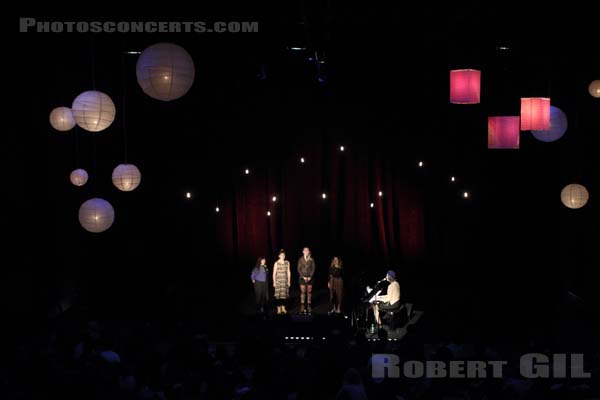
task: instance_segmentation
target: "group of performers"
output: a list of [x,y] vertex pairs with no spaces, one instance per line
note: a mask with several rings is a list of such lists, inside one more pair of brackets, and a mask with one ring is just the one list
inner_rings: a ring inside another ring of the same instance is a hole
[[[300,313],[312,313],[312,295],[316,265],[309,248],[304,246],[302,254],[297,263],[297,271],[299,276],[300,296]],[[274,264],[272,274],[272,281],[277,309],[277,314],[287,314],[286,304],[288,300],[291,283],[291,276],[290,263],[286,258],[285,250],[281,249],[278,255],[278,259]],[[341,313],[341,309],[343,294],[343,285],[342,262],[340,258],[336,256],[332,260],[329,271],[328,286],[330,293],[330,301],[332,306],[331,313]],[[264,312],[268,297],[268,268],[265,257],[260,257],[251,273],[251,279],[254,285],[256,302],[260,312]]]
[[[375,290],[367,287],[367,292],[371,292],[368,301],[373,312],[374,321],[378,326],[382,326],[381,313],[395,313],[401,310],[402,304],[400,300],[400,287],[394,271],[390,270],[382,280],[377,283],[376,288],[381,284],[387,284],[386,295],[380,295],[381,290]],[[300,289],[300,314],[310,314],[312,310],[312,296],[316,266],[315,262],[308,247],[303,247],[302,255],[297,262],[298,281]],[[278,260],[273,264],[272,279],[275,301],[277,308],[277,314],[287,314],[286,306],[290,296],[291,276],[290,262],[286,258],[285,250],[281,249],[278,254]],[[331,314],[341,314],[344,285],[342,262],[340,257],[334,256],[329,267],[328,281],[327,285],[330,293]],[[255,266],[251,273],[251,279],[253,283],[258,311],[263,314],[269,298],[268,275],[268,267],[265,257],[259,257]]]

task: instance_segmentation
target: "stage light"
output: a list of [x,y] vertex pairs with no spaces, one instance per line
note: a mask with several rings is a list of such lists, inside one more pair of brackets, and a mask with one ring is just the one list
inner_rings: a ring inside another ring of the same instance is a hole
[[370,208],[374,208],[374,203],[370,203]]
[[591,82],[588,89],[591,96],[595,97],[596,98],[600,98],[600,80],[595,80]]
[[299,51],[306,50],[306,48],[302,47],[288,47],[289,50],[295,51]]
[[249,169],[245,169],[244,172],[246,175],[249,175],[250,171]]
[[305,163],[305,161],[304,157],[301,157],[300,159],[300,163]]
[[72,171],[70,175],[70,180],[73,185],[78,186],[82,186],[86,183],[88,179],[88,175],[86,171],[83,169],[77,169],[73,171]]
[[418,164],[419,167],[423,167],[424,166],[424,162],[423,161],[419,161]]
[[115,119],[116,110],[113,102],[109,96],[102,92],[91,90],[93,91],[86,91],[77,96],[73,102],[71,107],[74,120],[80,127],[88,131],[95,132],[101,131],[109,127]]
[[519,116],[494,116],[492,117],[488,117],[488,149],[519,149],[520,141]]
[[451,182],[455,182],[456,180],[456,179],[453,175],[450,179]]
[[466,191],[464,192],[463,193],[463,198],[464,198],[466,199],[470,197],[470,193]]
[[71,109],[67,107],[57,107],[51,111],[49,118],[51,126],[56,130],[63,132],[71,130],[76,124]]
[[277,200],[277,196],[273,196],[272,199],[273,202],[276,202]]
[[110,228],[114,221],[114,209],[108,201],[100,198],[93,198],[88,200],[82,204],[79,210],[79,221],[82,227],[86,230],[93,233],[100,233]]
[[472,69],[462,69],[458,70],[450,70],[450,103],[457,104],[476,104],[480,103],[481,75],[481,71]]
[[322,193],[321,197],[323,198],[321,199],[326,199],[327,198],[327,194],[326,193]]
[[126,53],[124,54],[133,55],[138,55],[142,53],[141,51],[127,51],[123,53]]
[[550,127],[550,98],[521,98],[520,130],[548,130]]
[[271,216],[271,212],[269,211],[267,211],[267,215],[268,217]]
[[220,208],[218,206],[215,208],[215,212],[218,213],[220,212]]
[[561,138],[565,133],[568,127],[568,122],[567,117],[563,111],[557,107],[553,106],[550,106],[550,126],[548,130],[532,130],[531,132],[536,139],[543,142],[552,142],[557,140]]
[[379,197],[382,197],[383,196],[383,192],[381,191],[379,191],[378,194]]
[[326,340],[326,337],[323,337],[322,340]]
[[112,181],[115,187],[122,191],[131,191],[137,188],[141,181],[141,173],[135,165],[131,164],[120,164],[113,170],[112,177]]
[[186,198],[189,199],[191,198],[191,193],[189,192],[186,193]]
[[569,208],[574,209],[578,209],[584,207],[588,201],[589,197],[589,194],[587,190],[583,185],[577,184],[568,184],[561,192],[561,200],[564,205]]
[[345,150],[345,148],[342,144],[342,146],[340,146],[339,150],[342,152],[346,151]]
[[193,85],[195,76],[195,66],[192,58],[185,49],[177,45],[170,43],[159,43],[150,46],[144,50],[138,59],[136,66],[136,71],[137,81],[144,92],[149,96],[155,99],[165,101],[169,101],[177,99],[186,94]]

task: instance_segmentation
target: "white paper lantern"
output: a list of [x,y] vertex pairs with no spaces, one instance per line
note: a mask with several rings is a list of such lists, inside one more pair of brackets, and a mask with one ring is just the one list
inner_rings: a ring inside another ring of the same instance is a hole
[[99,132],[109,127],[115,119],[116,110],[113,102],[109,96],[104,93],[97,91],[87,91],[80,94],[74,101],[72,107],[73,116],[77,125],[86,130],[93,132]]
[[195,68],[193,60],[187,51],[181,47],[177,45],[169,43],[158,43],[147,48],[142,52],[138,59],[136,66],[136,74],[138,83],[144,92],[152,98],[164,101],[170,101],[181,97],[186,94],[193,84],[195,75]]
[[71,109],[67,107],[57,107],[51,111],[49,119],[52,127],[57,130],[62,132],[71,130],[76,124]]
[[544,142],[551,142],[555,141],[559,139],[564,135],[567,130],[568,126],[568,122],[566,114],[559,108],[554,106],[550,106],[550,128],[547,130],[533,130],[531,131],[534,137],[538,140]]
[[108,201],[100,198],[93,198],[88,200],[82,204],[79,210],[79,221],[83,228],[92,233],[99,233],[105,231],[110,228],[114,221],[114,209]]
[[139,170],[135,165],[131,164],[120,164],[113,170],[112,177],[113,184],[121,191],[131,191],[138,187],[141,181],[141,174]]
[[591,82],[588,89],[591,96],[595,97],[596,98],[600,98],[600,80],[595,80]]
[[78,186],[83,186],[88,180],[88,176],[87,172],[83,169],[76,169],[71,172],[70,176],[70,180],[73,185]]
[[561,195],[561,200],[564,205],[569,208],[573,209],[577,209],[581,208],[587,204],[589,198],[589,194],[587,190],[583,185],[577,184],[570,184],[563,188]]

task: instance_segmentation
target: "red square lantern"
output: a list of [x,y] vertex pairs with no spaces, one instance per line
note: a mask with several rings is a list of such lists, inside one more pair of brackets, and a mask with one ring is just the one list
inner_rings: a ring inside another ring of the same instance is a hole
[[521,98],[521,130],[546,130],[550,129],[550,98]]
[[458,70],[450,70],[450,103],[457,104],[480,104],[481,75],[481,71],[472,69],[462,69]]
[[520,118],[517,116],[496,116],[494,117],[488,117],[488,149],[519,149],[519,141],[520,135],[519,122]]

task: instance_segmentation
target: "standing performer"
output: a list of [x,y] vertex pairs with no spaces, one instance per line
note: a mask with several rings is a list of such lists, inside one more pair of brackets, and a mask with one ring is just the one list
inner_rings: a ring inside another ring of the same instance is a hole
[[251,274],[251,279],[254,285],[254,287],[256,302],[257,307],[260,313],[264,313],[264,307],[266,306],[268,298],[268,288],[267,275],[268,269],[265,257],[259,257],[255,266]]
[[281,249],[278,257],[278,261],[275,262],[273,270],[273,279],[274,295],[277,305],[277,314],[286,314],[287,312],[285,307],[286,301],[289,296],[289,289],[291,281],[290,266],[289,261],[285,260],[285,253],[283,249]]
[[342,260],[337,256],[332,259],[329,271],[329,276],[328,287],[330,291],[330,302],[332,306],[331,313],[341,313],[341,307],[343,295],[343,288],[342,265]]
[[[298,261],[297,265],[299,276],[299,283],[301,291],[301,306],[300,313],[311,312],[311,304],[313,281],[313,277],[315,270],[315,263],[311,255],[310,249],[307,247],[303,247],[303,256]],[[305,296],[306,298],[306,304],[307,308],[305,308]]]

